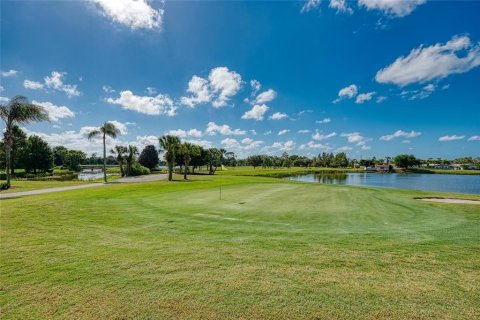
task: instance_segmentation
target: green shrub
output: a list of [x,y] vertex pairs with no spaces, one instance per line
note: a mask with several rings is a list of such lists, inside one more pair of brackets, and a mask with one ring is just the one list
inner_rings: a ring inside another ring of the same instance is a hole
[[150,174],[150,170],[148,168],[141,166],[138,162],[134,162],[132,165],[130,172],[130,176],[134,176],[145,175]]

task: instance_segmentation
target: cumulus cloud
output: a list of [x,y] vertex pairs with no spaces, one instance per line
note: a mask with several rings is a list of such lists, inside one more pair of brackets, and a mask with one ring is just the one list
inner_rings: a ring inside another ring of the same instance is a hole
[[140,29],[157,29],[162,27],[164,10],[162,9],[155,9],[145,0],[92,0],[101,11],[102,15],[117,23],[121,24],[133,30]]
[[251,110],[248,111],[244,113],[244,115],[240,118],[245,119],[252,119],[258,121],[263,120],[264,118],[265,113],[269,110],[269,107],[267,105],[263,104],[261,105],[254,105]]
[[339,136],[347,138],[347,141],[350,143],[354,144],[359,147],[361,147],[362,150],[368,150],[371,148],[370,147],[366,145],[366,142],[371,140],[372,139],[367,139],[359,133],[357,132],[354,132],[350,133],[343,133]]
[[297,133],[303,133],[301,134],[309,133],[312,131],[307,129],[302,129],[297,131],[299,132]]
[[272,101],[273,100],[276,98],[277,94],[273,89],[269,89],[261,93],[256,97],[255,102],[257,104],[261,104]]
[[128,134],[128,126],[135,125],[135,123],[129,122],[123,123],[119,121],[115,120],[109,120],[108,122],[113,124],[120,132],[123,135]]
[[24,80],[23,85],[25,88],[34,90],[43,89],[52,89],[61,92],[65,93],[69,98],[80,95],[80,91],[77,90],[77,85],[65,84],[63,81],[63,79],[67,73],[63,72],[53,71],[50,76],[46,76],[43,83],[35,81],[29,80]]
[[480,65],[480,43],[472,44],[468,36],[454,36],[451,40],[444,44],[440,43],[426,47],[422,45],[417,48],[412,50],[408,56],[402,56],[398,58],[390,65],[378,71],[375,78],[378,83],[390,83],[402,86],[414,83],[423,83],[428,81],[441,79],[453,74],[458,74],[467,72]]
[[284,130],[280,130],[278,133],[278,136],[284,135],[290,132],[290,130],[288,129],[282,129]]
[[57,106],[50,102],[40,102],[33,100],[32,103],[38,105],[42,106],[44,109],[48,114],[50,121],[52,121],[56,122],[62,119],[67,118],[71,118],[75,117],[75,113],[65,106]]
[[408,138],[414,138],[419,136],[423,133],[414,131],[407,132],[400,130],[398,130],[392,134],[382,136],[378,139],[385,141],[390,141],[396,138],[401,138],[399,137]]
[[14,76],[19,72],[16,70],[11,69],[7,71],[1,71],[2,78],[3,77],[10,77]]
[[[428,97],[436,90],[436,86],[433,84],[429,84],[425,86],[418,90],[408,91],[406,93],[407,97],[410,94],[409,100],[424,99]],[[405,91],[401,93],[405,93]]]
[[465,136],[461,136],[453,135],[450,136],[446,135],[447,136],[443,136],[438,139],[438,141],[444,142],[449,141],[461,140],[465,138]]
[[472,136],[467,140],[470,141],[480,141],[480,136]]
[[357,85],[353,84],[341,89],[338,93],[338,98],[333,101],[333,103],[336,103],[341,101],[341,100],[354,98],[358,93],[358,89]]
[[250,151],[256,149],[261,146],[265,142],[258,140],[254,140],[250,138],[245,138],[240,141],[237,140],[232,138],[226,138],[221,141],[221,143],[227,150],[235,152],[236,154],[241,156],[246,154],[245,153],[245,152]]
[[165,133],[176,136],[177,136],[180,138],[185,138],[189,136],[192,137],[198,138],[202,137],[203,134],[202,131],[192,128],[194,129],[186,130],[181,129],[171,130]]
[[313,141],[309,141],[308,143],[300,145],[299,149],[301,150],[308,149],[321,149],[330,150],[331,148],[330,146],[325,144],[317,143]]
[[207,125],[206,134],[211,135],[215,135],[218,133],[222,135],[245,135],[247,131],[243,130],[237,129],[232,129],[229,125],[223,124],[225,125],[218,125],[214,122],[209,122]]
[[28,80],[24,80],[23,85],[26,89],[29,89],[34,90],[43,89],[44,85],[42,83],[30,80],[26,79]]
[[103,85],[102,88],[102,90],[106,93],[115,93],[115,91],[112,87],[107,85]]
[[286,114],[281,112],[277,112],[273,114],[269,117],[269,119],[274,120],[279,120],[287,118],[289,116]]
[[149,115],[163,115],[172,116],[176,114],[176,107],[174,104],[172,99],[167,95],[160,94],[154,97],[146,96],[140,96],[134,95],[131,91],[127,90],[121,92],[119,97],[115,99],[113,98],[108,98],[106,101],[111,104],[120,105],[123,109],[130,110]]
[[359,0],[358,2],[359,6],[363,6],[369,10],[377,10],[389,16],[396,17],[403,17],[408,15],[416,9],[419,5],[424,4],[427,0]]
[[347,151],[352,150],[352,147],[346,146],[342,146],[344,147],[340,147],[335,150],[337,152],[343,152]]
[[281,142],[274,142],[271,147],[272,148],[277,149],[283,151],[289,151],[295,148],[296,144],[296,143],[291,140],[287,140],[289,141]]
[[251,84],[252,91],[251,95],[254,96],[255,96],[257,92],[261,89],[261,83],[257,80],[254,79],[250,81],[250,86]]
[[226,106],[231,97],[237,94],[241,87],[242,83],[241,77],[238,73],[231,71],[226,67],[218,67],[211,70],[207,80],[195,75],[193,76],[188,85],[187,91],[193,95],[189,96],[181,97],[181,103],[188,106],[193,107],[198,104],[212,102],[212,105],[216,108]]
[[377,92],[370,92],[368,93],[362,93],[357,96],[355,102],[357,104],[362,104],[367,101],[370,101],[372,98],[376,93]]
[[319,141],[327,140],[328,139],[336,136],[337,134],[336,132],[332,132],[328,134],[321,134],[320,132],[316,132],[316,133],[312,135],[312,139]]
[[158,145],[159,141],[159,139],[157,136],[149,135],[146,135],[142,136],[138,136],[136,137],[136,141],[141,145]]

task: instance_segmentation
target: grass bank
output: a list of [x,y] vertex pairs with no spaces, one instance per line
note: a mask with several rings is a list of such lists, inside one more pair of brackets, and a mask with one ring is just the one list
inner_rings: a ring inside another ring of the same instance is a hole
[[[477,206],[427,203],[412,199],[417,196],[432,196],[445,194],[401,190],[300,183],[261,177],[192,175],[192,181],[158,182],[116,185],[1,201],[1,248],[2,318],[39,319],[120,319],[358,319],[373,318],[404,319],[441,318],[472,319],[478,316],[480,277],[480,213]],[[222,200],[218,200],[220,183],[222,187]]]

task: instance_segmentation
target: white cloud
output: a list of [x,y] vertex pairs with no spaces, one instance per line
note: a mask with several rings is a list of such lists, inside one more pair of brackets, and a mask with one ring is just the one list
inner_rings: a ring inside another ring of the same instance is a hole
[[306,129],[305,129],[298,130],[298,133],[302,133],[302,134],[306,133],[310,133],[312,131],[307,129]]
[[343,133],[339,136],[347,138],[347,141],[350,143],[354,143],[358,146],[365,145],[365,138],[357,132],[352,132],[354,133]]
[[346,12],[352,14],[353,12],[353,10],[349,7],[347,5],[347,1],[345,0],[330,0],[329,7],[338,11],[336,12]]
[[44,77],[44,82],[42,83],[36,81],[28,80],[24,80],[23,85],[25,88],[34,90],[43,89],[51,89],[59,91],[64,93],[70,98],[74,96],[79,96],[81,92],[77,90],[77,85],[64,84],[63,79],[67,73],[63,72],[53,71],[50,76]]
[[244,115],[240,118],[245,119],[251,119],[259,121],[264,119],[264,115],[269,109],[269,107],[264,104],[260,105],[254,105],[251,110],[248,111],[244,113]]
[[367,93],[362,93],[357,96],[356,99],[355,103],[358,104],[362,104],[367,101],[370,101],[372,98],[376,93],[377,92],[371,92]]
[[331,119],[329,118],[325,118],[321,120],[317,120],[316,123],[319,124],[323,124],[330,123],[331,121]]
[[273,89],[269,89],[261,93],[256,97],[255,102],[257,104],[261,104],[272,101],[273,100],[276,98],[277,94]]
[[450,136],[446,135],[447,136],[443,136],[438,139],[438,141],[444,142],[446,141],[450,141],[461,140],[465,138],[465,136],[461,136],[453,135]]
[[308,143],[300,145],[299,149],[303,150],[304,149],[324,149],[328,150],[332,148],[331,147],[327,145],[318,143],[316,143],[313,141],[309,141]]
[[0,96],[0,103],[7,103],[11,100],[10,99],[6,97]]
[[333,103],[335,103],[339,102],[344,99],[350,99],[354,97],[358,94],[358,89],[357,85],[353,84],[341,89],[338,93],[338,98],[333,101]]
[[370,10],[378,10],[390,16],[397,17],[403,17],[408,15],[416,9],[416,7],[426,2],[426,0],[358,0],[359,6],[363,6]]
[[336,132],[332,132],[328,134],[325,135],[320,133],[321,132],[316,132],[313,136],[312,134],[312,139],[319,141],[326,140],[330,138],[334,137],[338,134]]
[[3,92],[5,90],[3,86],[1,84],[0,86],[0,92]]
[[472,136],[467,140],[470,141],[480,141],[480,136]]
[[28,80],[24,80],[23,85],[26,89],[30,89],[34,90],[43,89],[43,84],[39,82]]
[[63,77],[68,73],[64,72],[53,71],[50,76],[46,76],[44,79],[44,84],[47,88],[51,88],[65,93],[68,97],[78,96],[81,94],[80,93],[77,89],[77,85],[73,85],[65,84],[63,82]]
[[241,86],[241,76],[237,73],[233,71],[229,71],[229,69],[225,67],[218,67],[211,70],[209,77],[210,84],[213,92],[219,95],[218,96],[217,99],[213,101],[212,105],[218,108],[226,105],[230,98],[236,94],[239,90]]
[[283,151],[288,151],[292,150],[295,146],[297,144],[291,140],[287,140],[289,141],[281,142],[274,142],[271,147]]
[[162,27],[164,10],[162,9],[155,9],[150,6],[146,0],[93,0],[101,10],[102,14],[115,22],[126,26],[134,30],[137,29],[154,29]]
[[160,94],[154,97],[144,96],[140,96],[134,95],[131,91],[127,90],[125,91],[121,91],[119,97],[115,99],[109,97],[106,101],[111,104],[116,104],[122,106],[123,109],[130,110],[149,115],[163,115],[172,116],[176,114],[176,107],[173,102],[171,98],[167,95]]
[[417,132],[412,130],[411,132],[407,132],[400,130],[398,130],[392,134],[382,136],[378,139],[385,141],[390,141],[396,138],[402,137],[405,138],[414,138],[419,136],[423,133],[419,132]]
[[212,95],[209,88],[209,84],[208,80],[202,78],[197,76],[193,76],[189,82],[187,91],[194,95],[187,97],[181,97],[181,103],[188,106],[193,107],[198,104],[210,102],[212,98]]
[[307,0],[303,6],[302,6],[301,10],[302,14],[304,12],[308,12],[316,8],[320,5],[321,1],[322,0]]
[[277,112],[275,113],[269,117],[269,119],[274,120],[280,120],[288,117],[288,115],[284,113],[281,112]]
[[223,125],[218,125],[214,122],[209,122],[207,125],[206,134],[210,135],[214,135],[218,133],[222,135],[245,135],[247,131],[243,130],[237,129],[232,130],[230,126],[225,124]]
[[261,83],[257,80],[254,79],[250,81],[250,86],[251,84],[252,91],[251,95],[253,96],[257,94],[256,93],[261,89]]
[[1,75],[4,77],[10,77],[14,76],[19,72],[16,70],[11,69],[7,71],[1,71]]
[[264,135],[271,135],[273,132],[271,130],[267,130],[269,131],[264,132]]
[[457,74],[464,73],[480,65],[480,44],[472,45],[469,36],[454,36],[451,40],[444,44],[438,43],[428,47],[419,46],[418,48],[412,50],[408,56],[398,58],[390,65],[378,71],[375,78],[378,83],[391,83],[402,86],[414,83],[422,83],[437,79],[441,79],[453,74]]
[[156,136],[150,135],[148,135],[143,136],[137,136],[136,139],[137,143],[144,146],[147,145],[153,145],[157,146],[159,142],[159,138]]
[[265,142],[257,140],[254,140],[250,138],[245,138],[240,141],[237,140],[232,138],[226,138],[221,141],[221,144],[225,146],[229,151],[233,151],[238,154],[243,155],[245,151],[249,151],[258,148]]
[[147,94],[152,95],[154,95],[158,93],[156,88],[152,87],[148,87],[146,88]]
[[226,67],[218,67],[211,70],[209,75],[208,80],[194,75],[188,85],[187,93],[188,92],[192,93],[192,96],[186,97],[181,97],[181,103],[188,106],[193,107],[198,104],[212,102],[212,105],[216,108],[226,106],[231,97],[237,94],[241,87],[242,82],[241,77],[238,73],[231,71]]
[[182,129],[171,130],[165,133],[168,134],[173,135],[178,137],[181,138],[185,138],[188,136],[199,138],[203,136],[202,131],[201,131],[194,128],[187,131]]
[[33,100],[32,103],[38,105],[42,106],[44,109],[48,114],[50,121],[58,122],[61,119],[67,118],[71,118],[75,117],[75,113],[65,106],[57,106],[50,102],[40,102]]
[[204,148],[212,148],[213,146],[212,142],[207,140],[195,139],[190,139],[185,141],[199,146],[200,146]]
[[278,136],[284,135],[290,132],[290,130],[288,129],[284,129],[278,132]]
[[433,84],[428,84],[419,90],[415,90],[407,93],[413,93],[413,94],[409,99],[409,100],[424,99],[428,97],[436,90],[436,86]]

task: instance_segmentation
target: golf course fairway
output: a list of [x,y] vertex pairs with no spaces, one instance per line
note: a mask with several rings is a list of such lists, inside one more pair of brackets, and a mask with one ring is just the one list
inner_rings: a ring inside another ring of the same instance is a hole
[[[480,316],[480,207],[472,205],[433,203],[415,200],[419,196],[438,196],[442,193],[301,183],[272,178],[233,176],[191,176],[192,181],[166,181],[126,184],[1,200],[1,319],[474,319]],[[464,195],[469,199],[479,199],[478,195]]]

